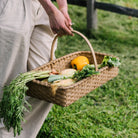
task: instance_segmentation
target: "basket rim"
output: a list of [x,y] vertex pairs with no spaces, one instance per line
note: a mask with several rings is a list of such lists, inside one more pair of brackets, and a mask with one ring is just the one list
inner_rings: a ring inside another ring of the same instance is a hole
[[[44,63],[44,64],[30,71],[33,71],[41,69],[41,67],[47,66],[48,65],[59,60],[61,59],[59,58],[65,58],[63,57],[69,56],[73,54],[78,54],[82,53],[86,54],[84,53],[89,53],[90,55],[91,51],[78,51],[76,52],[70,53],[61,57],[57,58],[54,60],[47,62],[49,63]],[[109,56],[116,57],[116,56],[109,54],[99,52],[95,52],[96,55]],[[117,56],[117,58],[118,58],[118,57]]]
[[[63,56],[51,61],[47,63],[42,65],[42,66],[39,67],[34,69],[34,71],[37,70],[41,70],[41,68],[46,66],[50,64],[50,65],[55,62],[59,60],[61,59],[59,58],[65,58],[63,57],[69,56],[73,54],[87,53],[91,53],[91,51],[76,51],[78,52],[74,52]],[[71,88],[80,84],[86,81],[87,81],[88,78],[91,78],[95,76],[96,75],[91,75],[93,76],[90,76],[79,81],[69,86],[58,86],[58,89],[62,89],[63,90]],[[34,83],[40,84],[40,85],[48,87],[51,87],[51,84],[47,82],[43,82],[35,79],[36,80],[31,81]],[[100,55],[104,56],[108,56],[117,57],[109,54],[97,52],[95,52],[96,56],[97,54]],[[105,70],[110,68],[107,66],[104,67],[98,70],[100,72],[101,72]],[[113,66],[112,68],[114,68]]]

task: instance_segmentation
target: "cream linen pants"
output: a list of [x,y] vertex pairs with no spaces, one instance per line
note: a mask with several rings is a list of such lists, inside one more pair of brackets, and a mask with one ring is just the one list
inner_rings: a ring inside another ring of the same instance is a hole
[[[9,84],[10,81],[18,75],[16,74],[22,73],[35,68],[49,61],[51,44],[54,36],[50,28],[48,17],[46,13],[38,1],[39,0],[0,0],[0,100],[2,97],[2,90],[3,86]],[[32,109],[30,113],[25,113],[25,117],[26,122],[22,124],[23,129],[20,135],[15,138],[35,138],[52,106],[52,104],[29,97],[28,101],[32,105]],[[7,131],[2,123],[0,125],[0,138],[13,138],[13,133],[12,128],[9,133]]]

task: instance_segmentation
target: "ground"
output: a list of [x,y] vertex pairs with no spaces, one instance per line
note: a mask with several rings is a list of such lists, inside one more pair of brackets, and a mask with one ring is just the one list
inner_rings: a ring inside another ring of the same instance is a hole
[[[94,138],[92,137],[101,138],[103,137],[108,138],[116,137],[119,138],[134,138],[138,137],[138,75],[138,34],[138,18],[127,16],[100,10],[97,10],[98,14],[98,29],[96,30],[87,31],[86,26],[86,8],[77,6],[69,5],[69,13],[74,24],[73,27],[74,29],[79,31],[85,35],[90,41],[95,51],[98,52],[111,54],[117,56],[121,59],[121,65],[119,69],[119,74],[117,77],[98,88],[79,100],[68,107],[64,108],[57,105],[54,105],[51,111],[45,121],[37,137],[38,138]],[[73,37],[69,36],[65,36],[59,39],[58,43],[58,47],[56,51],[56,56],[57,58],[70,53],[75,52],[79,50],[89,50],[89,48],[83,39],[76,35]],[[114,3],[120,5],[138,9],[138,0],[107,0],[103,0],[106,2]]]

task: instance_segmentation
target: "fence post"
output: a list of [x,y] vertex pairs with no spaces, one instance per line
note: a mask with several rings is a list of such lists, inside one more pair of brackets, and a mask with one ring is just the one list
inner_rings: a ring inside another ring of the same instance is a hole
[[87,0],[87,28],[88,30],[93,29],[97,29],[97,12],[95,6],[95,1],[97,0]]

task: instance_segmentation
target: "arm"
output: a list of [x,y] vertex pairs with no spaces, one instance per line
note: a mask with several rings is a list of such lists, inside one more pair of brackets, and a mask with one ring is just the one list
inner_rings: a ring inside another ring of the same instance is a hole
[[68,13],[68,9],[67,0],[57,0],[57,4],[58,2],[59,9],[63,14],[67,21],[66,23],[68,27],[69,26],[71,30],[71,24],[72,26],[71,20]]
[[67,11],[68,7],[67,9],[67,4],[66,0],[57,0],[57,1],[59,8],[59,9],[50,1],[52,0],[39,0],[39,1],[47,13],[48,14],[51,28],[54,33],[58,33],[60,36],[65,35],[73,35],[71,31],[72,30],[71,27],[71,19],[70,19]]

